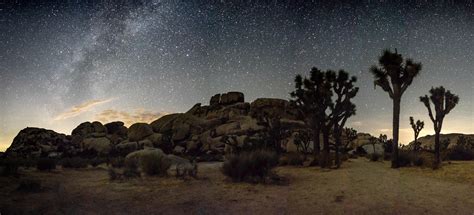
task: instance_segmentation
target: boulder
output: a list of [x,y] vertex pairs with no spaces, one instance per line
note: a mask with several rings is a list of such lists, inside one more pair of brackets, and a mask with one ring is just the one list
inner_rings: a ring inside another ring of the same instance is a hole
[[[363,145],[362,147],[365,151],[366,152],[368,153],[366,154],[374,154],[374,153],[379,155],[383,155],[384,151],[384,149],[382,145],[380,144],[371,145],[373,144],[366,144],[368,145]],[[375,150],[374,152],[374,148],[375,146]]]
[[119,121],[114,121],[116,122],[111,122],[104,125],[106,127],[107,131],[108,134],[111,135],[115,134],[121,137],[126,137],[128,132],[126,127],[125,127],[123,122]]
[[95,121],[93,122],[86,122],[82,123],[72,131],[72,136],[78,135],[85,138],[90,137],[105,137],[107,133],[107,128],[100,123],[100,122]]
[[163,142],[163,135],[158,133],[154,133],[146,138],[149,140],[150,140],[154,147],[159,147]]
[[242,102],[244,102],[244,94],[240,92],[227,92],[229,93],[222,94],[220,98],[220,104],[223,105],[227,105]]
[[240,123],[238,122],[230,122],[232,123],[224,124],[219,126],[215,128],[216,134],[217,136],[228,135],[238,133],[240,130]]
[[151,135],[154,133],[152,128],[149,124],[145,123],[134,123],[128,130],[128,136],[129,140],[133,142],[142,140]]
[[19,132],[17,136],[14,139],[10,147],[6,151],[4,156],[11,157],[15,157],[15,156],[31,158],[42,156],[47,156],[49,153],[60,150],[62,152],[76,152],[80,145],[75,145],[71,144],[71,140],[70,136],[54,132],[55,131],[44,129],[27,127]]
[[220,94],[215,94],[217,95],[212,96],[210,100],[210,106],[215,106],[219,105],[221,96]]
[[138,168],[139,166],[139,171],[142,171],[141,160],[145,157],[152,155],[159,157],[162,163],[160,164],[164,169],[168,169],[171,165],[171,161],[163,151],[159,149],[153,148],[148,148],[129,153],[125,158],[125,163],[128,164],[135,164]]
[[178,141],[183,140],[189,136],[190,130],[190,125],[185,123],[181,124],[177,124],[173,126],[173,131],[172,140],[174,141]]
[[108,155],[111,149],[111,144],[110,140],[104,137],[99,137],[101,138],[88,138],[84,139],[83,144],[83,149],[86,150],[91,150],[96,152],[101,155]]
[[181,146],[175,146],[173,150],[173,153],[176,154],[184,154],[185,150],[185,148]]
[[181,115],[183,114],[179,113],[174,113],[176,114],[171,114],[163,116],[158,119],[154,121],[150,124],[154,132],[159,133],[166,133],[167,131],[171,131],[172,127],[172,123],[175,119]]
[[144,140],[142,140],[138,142],[138,146],[141,148],[154,148],[154,146],[152,142],[150,140],[146,139]]

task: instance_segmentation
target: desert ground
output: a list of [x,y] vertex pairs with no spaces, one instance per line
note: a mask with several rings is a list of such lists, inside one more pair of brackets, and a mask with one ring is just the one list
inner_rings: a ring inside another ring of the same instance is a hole
[[[456,162],[446,163],[440,170],[434,171],[428,168],[415,167],[411,168],[391,169],[388,161],[370,162],[365,157],[346,161],[340,170],[324,170],[318,167],[301,167],[285,166],[276,168],[275,172],[286,179],[284,184],[261,184],[235,183],[226,178],[219,170],[221,163],[199,163],[199,179],[177,179],[171,175],[167,177],[148,177],[119,181],[109,181],[106,166],[76,170],[66,169],[58,169],[51,172],[40,172],[34,169],[22,170],[20,178],[0,178],[0,214],[185,214],[470,214],[474,214],[474,162]],[[40,179],[43,188],[37,192],[17,191],[21,178]]]

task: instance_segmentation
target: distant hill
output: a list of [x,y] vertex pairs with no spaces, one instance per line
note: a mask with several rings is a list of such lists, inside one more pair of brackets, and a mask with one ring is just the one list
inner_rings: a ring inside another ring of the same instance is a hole
[[[473,134],[451,133],[449,134],[440,134],[440,140],[441,142],[447,140],[445,139],[449,139],[450,142],[449,147],[450,147],[454,146],[457,142],[457,141],[460,136],[464,136],[468,138],[474,139],[474,134]],[[428,135],[418,138],[418,141],[421,142],[421,147],[424,148],[426,147],[432,149],[434,148],[435,136],[436,135]],[[409,143],[412,144],[413,144],[414,141],[413,141]]]

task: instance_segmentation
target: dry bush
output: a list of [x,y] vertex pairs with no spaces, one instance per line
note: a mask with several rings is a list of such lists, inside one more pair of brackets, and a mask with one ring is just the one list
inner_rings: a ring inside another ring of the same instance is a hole
[[86,168],[88,165],[88,160],[83,158],[77,157],[74,157],[70,158],[64,158],[61,160],[61,164],[63,168]]
[[146,153],[148,154],[143,154],[139,159],[139,164],[142,171],[146,174],[151,176],[155,175],[159,175],[162,176],[167,174],[167,172],[171,165],[171,163],[163,154],[153,153]]
[[38,170],[43,171],[49,171],[55,169],[56,169],[56,160],[49,158],[39,158],[36,166]]
[[279,157],[275,152],[264,150],[258,150],[249,152],[244,152],[235,155],[231,155],[224,163],[222,169],[223,174],[230,177],[235,181],[241,181],[260,182],[265,181],[265,179],[269,174],[271,170],[278,165]]
[[296,166],[300,166],[303,165],[304,161],[304,156],[299,153],[288,153],[287,155],[288,161],[288,165]]

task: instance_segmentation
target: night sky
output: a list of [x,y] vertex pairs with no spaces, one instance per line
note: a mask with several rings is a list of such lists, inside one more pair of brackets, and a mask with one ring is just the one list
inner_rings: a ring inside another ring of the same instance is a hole
[[474,4],[471,0],[455,4],[448,1],[426,4],[424,0],[405,3],[394,1],[361,1],[357,4],[335,1],[329,4],[282,1],[257,1],[253,0],[229,1],[200,1],[160,0],[145,2],[121,0],[119,4],[108,1],[56,1],[61,3],[31,3],[7,0],[0,4],[0,151],[5,150],[19,131],[26,126],[42,127],[69,134],[73,128],[83,121],[99,120],[106,122],[117,120],[125,121],[127,125],[139,121],[149,122],[166,113],[183,112],[199,102],[206,105],[213,94],[231,91],[242,91],[248,102],[260,97],[288,98],[294,87],[293,79],[296,74],[307,74],[313,66],[323,69],[343,69],[358,77],[359,94],[356,98],[357,115],[349,120],[348,126],[376,135],[383,133],[391,135],[392,101],[380,88],[374,90],[373,79],[368,70],[385,48],[397,48],[399,53],[422,62],[424,68],[402,98],[401,122],[401,143],[410,142],[413,135],[408,121],[409,116],[424,120],[426,125],[421,135],[434,133],[425,108],[417,97],[427,94],[431,86],[443,86],[460,96],[460,103],[445,119],[442,133],[474,133]]

